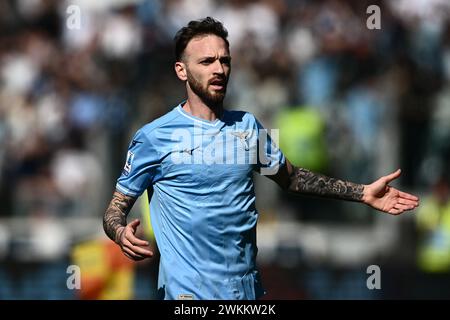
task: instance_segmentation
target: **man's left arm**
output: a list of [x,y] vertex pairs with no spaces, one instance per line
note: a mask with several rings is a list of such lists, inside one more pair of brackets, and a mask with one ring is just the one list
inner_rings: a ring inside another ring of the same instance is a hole
[[401,172],[399,170],[389,175],[380,178],[371,184],[367,185],[354,183],[325,176],[321,174],[315,173],[303,168],[295,167],[286,159],[286,164],[280,168],[276,175],[270,176],[266,176],[276,182],[280,187],[289,192],[351,201],[362,202],[378,210],[395,215],[403,213],[404,211],[411,210],[417,207],[419,203],[418,197],[398,190],[388,184],[399,177]]

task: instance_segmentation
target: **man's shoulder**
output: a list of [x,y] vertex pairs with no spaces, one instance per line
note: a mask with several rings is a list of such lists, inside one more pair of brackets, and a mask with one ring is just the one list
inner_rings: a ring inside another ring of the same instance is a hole
[[142,126],[138,131],[146,135],[150,135],[154,134],[155,129],[162,128],[173,121],[181,115],[177,112],[176,113],[176,108],[175,108],[163,115]]
[[256,122],[256,117],[251,113],[246,111],[236,110],[225,110],[225,119],[227,120],[235,123],[252,124]]

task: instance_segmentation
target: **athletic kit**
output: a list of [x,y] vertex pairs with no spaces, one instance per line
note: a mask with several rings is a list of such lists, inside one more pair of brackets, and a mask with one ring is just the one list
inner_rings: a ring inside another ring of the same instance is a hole
[[275,174],[285,163],[285,157],[272,140],[271,136],[249,112],[223,110],[222,116],[214,121],[208,121],[189,114],[182,108],[183,102],[168,113],[139,129],[130,143],[124,168],[116,186],[117,190],[126,195],[138,197],[147,189],[150,201],[151,220],[158,247],[161,253],[158,282],[158,291],[162,299],[258,299],[264,292],[255,263],[257,253],[256,236],[256,226],[258,215],[255,205],[253,174],[254,170],[266,175]]

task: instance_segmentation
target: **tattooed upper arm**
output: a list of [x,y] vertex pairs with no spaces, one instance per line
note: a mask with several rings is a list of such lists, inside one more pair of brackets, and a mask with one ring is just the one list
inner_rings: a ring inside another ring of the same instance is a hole
[[118,230],[126,226],[126,218],[136,200],[135,197],[128,196],[116,190],[113,195],[112,199],[104,215],[103,220],[103,227],[105,232],[109,238],[116,242],[118,241],[120,233]]

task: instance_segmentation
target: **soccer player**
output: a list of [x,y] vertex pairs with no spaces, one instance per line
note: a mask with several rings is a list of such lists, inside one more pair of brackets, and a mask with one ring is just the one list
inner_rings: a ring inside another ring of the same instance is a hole
[[396,215],[418,206],[419,198],[389,186],[390,182],[399,177],[400,170],[379,179],[371,184],[366,185],[343,181],[295,167],[285,157],[251,113],[225,110],[223,104],[231,69],[231,59],[226,30],[220,22],[209,17],[202,20],[192,21],[175,35],[175,73],[186,85],[187,98],[171,111],[138,130],[130,143],[124,169],[118,179],[113,197],[105,213],[103,223],[106,234],[119,245],[126,256],[134,260],[153,257],[147,242],[134,236],[140,220],[134,220],[127,224],[127,215],[138,197],[148,189],[152,224],[160,253],[158,288],[161,299],[258,299],[264,292],[255,262],[257,253],[256,236],[257,213],[252,175],[255,170],[275,181],[282,189],[291,192],[361,202],[386,213]]

